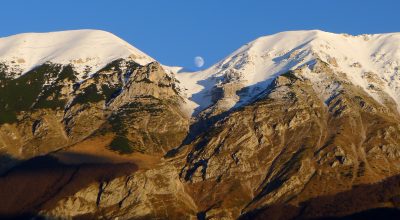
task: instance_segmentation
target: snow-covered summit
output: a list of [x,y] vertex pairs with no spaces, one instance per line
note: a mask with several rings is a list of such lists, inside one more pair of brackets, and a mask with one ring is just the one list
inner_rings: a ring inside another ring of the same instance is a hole
[[146,64],[153,61],[153,59],[123,40],[108,32],[97,30],[74,30],[72,31],[67,31],[44,33],[29,33],[21,34],[0,38],[0,63],[4,63],[12,69],[10,71],[19,73],[17,76],[26,72],[37,66],[46,62],[50,62],[62,64],[73,64],[77,72],[81,73],[89,67],[91,72],[101,68],[112,61],[119,58],[129,58],[140,64]]
[[[400,101],[400,33],[377,34],[353,36],[346,34],[337,34],[316,30],[308,31],[289,31],[261,37],[243,46],[221,61],[206,70],[195,72],[186,72],[183,68],[163,66],[165,70],[175,73],[183,89],[186,93],[191,111],[198,112],[216,103],[215,88],[234,85],[228,89],[232,95],[223,97],[223,104],[227,109],[245,104],[264,91],[276,76],[304,65],[312,64],[317,58],[327,63],[338,73],[344,73],[345,77],[353,84],[359,86],[378,101],[382,101],[382,91],[399,105]],[[118,58],[130,59],[143,65],[155,60],[116,36],[108,32],[96,30],[77,30],[46,33],[29,33],[0,38],[0,64],[6,64],[8,72],[13,73],[12,77],[17,77],[37,66],[47,62],[63,64],[72,64],[82,80],[87,72],[93,73]],[[308,75],[314,83],[320,82],[319,76]],[[242,88],[246,88],[246,92],[239,95],[234,93]]]
[[178,73],[178,79],[184,83],[187,90],[187,95],[194,101],[194,105],[197,110],[203,109],[212,103],[211,94],[214,85],[221,85],[232,82],[238,82],[249,88],[248,97],[240,97],[240,100],[233,98],[229,103],[228,108],[249,100],[256,94],[265,89],[268,84],[277,76],[288,71],[304,65],[312,63],[315,59],[319,59],[327,63],[338,72],[343,72],[352,83],[363,88],[375,98],[380,98],[369,89],[369,83],[366,73],[374,73],[382,83],[382,89],[396,101],[400,104],[400,33],[379,34],[354,36],[346,34],[337,34],[316,30],[309,31],[289,31],[259,38],[243,46],[221,61],[208,69],[203,71],[190,73]]

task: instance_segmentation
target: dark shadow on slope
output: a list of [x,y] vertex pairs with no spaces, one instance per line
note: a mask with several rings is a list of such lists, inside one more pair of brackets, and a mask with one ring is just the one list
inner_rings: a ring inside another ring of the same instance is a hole
[[[290,69],[297,65],[299,61],[295,60],[290,60],[282,69],[271,76],[267,79],[250,86],[246,86],[235,93],[239,96],[239,100],[231,109],[220,114],[209,117],[200,118],[190,126],[188,134],[180,146],[171,150],[166,153],[165,157],[170,158],[179,154],[185,145],[192,143],[196,138],[209,131],[210,128],[217,122],[229,116],[232,112],[240,110],[243,107],[249,104],[253,103],[266,96],[275,88],[274,82],[278,76],[290,72]],[[201,105],[194,110],[194,114],[192,115],[198,116],[206,110],[211,107],[216,103],[212,103],[207,106],[205,105],[209,103],[201,103],[205,100],[212,100],[211,94],[220,88],[214,87],[217,82],[226,80],[223,76],[213,77],[213,74],[206,79],[199,81],[198,84],[204,87],[201,91],[192,95],[191,100]],[[311,40],[289,51],[283,55],[272,59],[276,63],[281,63],[290,58],[295,51],[300,49],[309,44]],[[304,64],[308,65],[309,63]]]
[[184,140],[183,140],[181,145],[167,152],[165,155],[166,158],[171,158],[175,156],[180,153],[183,148],[187,145],[191,143],[198,137],[207,132],[210,128],[212,126],[217,122],[227,117],[232,111],[227,111],[221,114],[204,119],[201,119],[190,125],[189,131],[187,135]]
[[366,184],[355,186],[350,190],[332,195],[322,196],[310,199],[296,206],[285,204],[278,204],[262,208],[245,213],[238,219],[277,219],[281,220],[292,219],[348,219],[400,219],[400,175],[385,179],[381,182],[373,184]]
[[190,68],[184,67],[183,67],[176,73],[189,73],[196,72],[196,71]]
[[396,220],[400,219],[400,209],[394,208],[379,208],[375,209],[372,209],[361,212],[347,216],[334,218],[323,218],[326,220],[376,220],[380,219],[389,220]]
[[[188,134],[180,146],[169,151],[165,156],[166,158],[170,158],[175,156],[181,151],[183,147],[191,143],[198,137],[208,132],[211,127],[217,122],[227,117],[232,113],[239,110],[247,105],[251,104],[255,102],[268,95],[275,87],[274,82],[276,77],[266,81],[260,82],[254,85],[246,87],[236,92],[240,98],[236,105],[229,110],[213,116],[209,117],[202,117],[200,118],[190,126]],[[249,99],[249,94],[257,94],[250,97]],[[196,94],[200,96],[200,93]],[[212,105],[208,106],[211,107]]]
[[[54,207],[60,199],[66,198],[92,183],[101,183],[104,181],[108,181],[121,176],[129,175],[137,170],[137,165],[128,163],[115,164],[105,163],[96,163],[86,164],[83,160],[81,164],[66,164],[62,163],[57,159],[51,156],[41,156],[22,162],[0,177],[0,219],[18,219],[21,217],[37,217],[38,210],[48,209]],[[92,161],[103,160],[100,158],[91,158]],[[82,158],[88,158],[89,156],[78,155]]]
[[4,153],[0,155],[0,176],[6,172],[14,166],[20,162],[20,160],[16,159],[10,155],[8,154],[4,154]]
[[[255,101],[263,95],[267,93],[269,88],[275,79],[279,76],[288,72],[300,62],[296,59],[294,59],[289,62],[279,71],[275,73],[268,78],[251,86],[247,86],[237,91],[237,95],[239,96],[239,100],[236,104],[232,109],[235,109],[246,104],[251,103]],[[192,100],[197,103],[201,102],[204,98],[204,96],[211,96],[205,92],[210,91],[217,88],[215,86],[216,82],[227,80],[222,76],[216,77],[212,77],[212,76],[204,80],[199,81],[199,85],[203,86],[205,88],[192,96]],[[273,61],[277,64],[284,62],[290,59],[293,53],[309,44],[313,40],[311,40],[301,45],[300,45],[281,56],[274,58]],[[206,106],[201,106],[197,108],[196,107],[194,115],[197,115],[200,111],[210,106],[204,107]],[[300,57],[298,53],[297,57]],[[308,63],[304,64],[307,65]]]
[[210,77],[206,79],[199,81],[198,84],[204,87],[200,92],[193,94],[191,98],[190,99],[199,105],[198,107],[194,109],[194,111],[193,115],[197,116],[198,115],[205,109],[206,109],[212,105],[214,104],[212,103],[208,103],[208,100],[212,102],[212,91],[215,87],[216,82],[217,82],[223,79],[222,75],[219,77]]
[[262,220],[266,219],[273,220],[328,220],[396,220],[400,219],[400,209],[396,208],[374,208],[366,210],[352,214],[344,216],[336,217],[328,217],[310,218],[306,218],[299,216],[296,217],[294,214],[298,208],[294,206],[286,206],[284,210],[277,211],[274,213],[270,213],[267,215],[260,213],[252,215],[247,215],[238,219],[243,220]]

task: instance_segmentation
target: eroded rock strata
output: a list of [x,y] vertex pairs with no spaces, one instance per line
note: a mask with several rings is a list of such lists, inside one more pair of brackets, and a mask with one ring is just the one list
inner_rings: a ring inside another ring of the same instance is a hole
[[[194,95],[190,100],[185,82],[179,82],[186,77],[154,61],[143,63],[135,62],[135,56],[116,59],[94,72],[82,73],[73,63],[69,65],[47,62],[24,73],[10,74],[17,68],[6,63],[0,66],[0,148],[1,154],[0,201],[0,217],[11,218],[39,216],[50,219],[284,219],[342,218],[370,213],[395,213],[400,204],[400,186],[398,182],[400,171],[400,118],[396,96],[389,92],[386,82],[375,72],[364,72],[363,77],[369,84],[367,89],[354,82],[354,74],[341,69],[340,57],[327,58],[307,47],[303,52],[298,48],[282,54],[275,62],[300,62],[259,84],[246,85],[246,73],[250,74],[249,65],[261,65],[253,53],[238,54],[216,67],[226,69],[204,81],[218,83],[210,87],[205,96],[209,101],[207,106],[198,106],[193,110]],[[266,59],[273,55],[269,52],[262,56]],[[355,64],[350,68],[361,68],[362,64]],[[392,78],[398,77],[398,72],[393,72]],[[321,42],[320,37],[310,42]],[[396,89],[396,81],[391,86]]]

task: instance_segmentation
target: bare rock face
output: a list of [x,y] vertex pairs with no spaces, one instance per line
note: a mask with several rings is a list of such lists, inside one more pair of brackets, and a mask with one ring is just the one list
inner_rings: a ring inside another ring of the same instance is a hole
[[[0,208],[0,217],[42,216],[46,218],[77,219],[251,219],[256,218],[280,219],[340,217],[376,208],[400,208],[398,180],[400,175],[400,117],[395,99],[382,88],[385,83],[375,72],[364,72],[360,77],[368,83],[368,88],[363,88],[349,79],[350,74],[339,71],[340,58],[329,57],[326,63],[319,58],[303,63],[292,70],[277,74],[273,80],[257,85],[255,90],[245,86],[244,75],[249,69],[236,64],[255,64],[260,57],[242,55],[232,59],[232,63],[224,64],[233,67],[223,72],[223,81],[213,87],[211,105],[192,119],[182,111],[186,100],[173,73],[168,72],[157,62],[141,65],[132,61],[120,59],[114,61],[95,73],[87,72],[83,80],[78,80],[71,65],[46,63],[16,78],[9,78],[4,72],[8,67],[0,64],[0,198],[8,202]],[[286,60],[299,57],[299,51],[280,51]],[[351,68],[362,69],[361,63],[354,63]],[[257,90],[257,96],[245,96]],[[237,63],[237,59],[245,61]]]
[[[0,120],[0,149],[11,158],[17,160],[28,159],[38,155],[42,155],[77,143],[99,131],[104,132],[114,132],[123,139],[129,151],[137,150],[150,153],[161,153],[180,144],[188,129],[188,116],[182,112],[180,106],[183,101],[178,94],[174,78],[166,73],[158,63],[151,63],[146,66],[141,66],[131,61],[126,61],[121,59],[111,63],[86,80],[78,82],[71,66],[64,66],[48,63],[35,69],[16,79],[5,79],[1,81],[0,94],[8,94],[0,98],[1,115]],[[12,165],[9,160],[4,160],[1,170],[5,170]]]
[[94,183],[86,187],[72,195],[58,201],[56,205],[48,210],[43,210],[41,214],[47,216],[68,216],[73,218],[77,217],[98,218],[111,218],[118,217],[124,219],[151,219],[155,218],[172,219],[189,219],[196,215],[196,206],[191,196],[185,191],[185,187],[179,179],[179,174],[174,166],[167,164],[162,164],[150,170],[136,172],[130,175],[99,183]]
[[[0,145],[3,153],[8,155],[13,158],[18,159],[30,158],[39,155],[44,154],[69,144],[69,138],[62,122],[64,116],[63,107],[67,102],[69,90],[71,92],[74,79],[73,71],[70,66],[64,66],[48,63],[43,65],[32,70],[19,78],[14,79],[10,78],[5,78],[1,80],[0,93],[3,94],[0,99],[1,112],[0,121]],[[4,170],[2,165],[0,170]]]
[[230,109],[235,106],[238,101],[240,101],[240,97],[238,94],[239,91],[244,88],[244,86],[240,81],[238,82],[228,82],[221,85],[216,86],[213,90],[212,95],[212,100],[213,104],[211,106],[204,110],[200,113],[200,117],[204,119],[210,118],[222,114]]
[[[140,158],[149,155],[158,159],[150,165],[134,171],[81,183],[78,187],[66,183],[61,194],[50,197],[33,209],[39,216],[73,218],[170,219],[221,219],[252,218],[278,215],[277,219],[287,219],[302,215],[296,207],[306,207],[308,211],[303,215],[307,218],[323,217],[320,212],[313,211],[318,204],[333,195],[350,200],[354,197],[353,186],[362,185],[368,187],[393,176],[399,175],[400,118],[393,100],[387,99],[379,103],[364,91],[336,73],[329,64],[322,61],[290,71],[276,78],[259,99],[232,112],[223,112],[218,103],[234,95],[241,85],[225,85],[210,114],[205,111],[201,119],[210,124],[206,131],[184,141],[188,134],[189,119],[181,110],[182,99],[174,77],[166,73],[158,63],[152,63],[146,66],[125,63],[121,60],[113,63],[78,85],[72,84],[71,91],[66,93],[69,99],[64,110],[47,108],[21,112],[15,123],[2,123],[1,128],[1,141],[9,155],[21,155],[28,158],[62,148],[58,153],[69,152],[68,147],[87,137],[94,138],[111,135],[113,140],[97,156],[104,154],[102,161],[115,161],[107,158],[108,152],[125,157]],[[331,216],[347,215],[383,205],[375,200],[361,206],[351,205],[341,209],[329,210]],[[383,207],[397,207],[398,203],[387,203]],[[13,179],[13,172],[5,174],[5,178]],[[17,161],[7,159],[9,166]],[[291,210],[284,215],[283,209]],[[136,158],[131,163],[138,163]],[[171,150],[176,152],[170,155]]]
[[[190,146],[191,150],[181,174],[181,179],[190,185],[199,208],[207,218],[235,218],[241,214],[263,207],[282,203],[296,206],[305,200],[323,195],[333,194],[351,189],[354,185],[372,183],[399,173],[397,165],[399,158],[395,156],[400,136],[398,113],[389,107],[382,106],[360,89],[336,78],[332,71],[323,63],[319,63],[311,69],[301,68],[278,77],[270,88],[270,92],[263,98],[233,113],[218,123],[205,135],[198,138]],[[309,71],[331,77],[325,84],[329,85],[334,79],[342,86],[327,101],[308,78]],[[383,132],[387,134],[386,138],[383,137]]]
[[151,63],[145,67],[140,68],[131,73],[132,77],[128,80],[122,89],[121,94],[110,103],[110,108],[115,109],[109,118],[108,123],[116,134],[129,140],[131,147],[142,152],[154,154],[164,154],[171,149],[180,145],[187,133],[189,126],[189,120],[187,115],[182,111],[181,106],[184,101],[179,95],[179,91],[176,85],[176,81],[173,76],[167,75],[158,63]]
[[[51,206],[42,209],[40,213],[45,216],[62,216],[88,218],[99,217],[105,218],[118,217],[125,219],[208,219],[265,218],[280,219],[324,217],[324,213],[315,210],[324,210],[331,216],[343,216],[378,207],[398,207],[398,203],[392,202],[398,191],[394,183],[400,171],[397,165],[399,161],[398,145],[400,138],[399,115],[390,105],[383,105],[373,99],[361,89],[338,77],[326,63],[320,61],[313,66],[305,66],[277,77],[266,91],[265,95],[253,103],[232,112],[211,126],[209,130],[196,138],[189,144],[180,147],[178,153],[161,161],[154,166],[141,169],[131,174],[101,182],[95,182],[59,200]],[[312,73],[322,75],[322,85],[328,86],[335,82],[337,90],[330,90],[329,94],[314,84],[309,78]],[[355,201],[356,195],[368,190],[383,194],[375,199],[364,199],[362,204]],[[340,208],[334,209],[329,205],[336,199],[350,201]],[[389,193],[384,192],[380,185],[382,180],[387,180],[394,197]],[[128,134],[135,134],[134,129],[128,127]],[[301,212],[299,207],[305,207],[306,212]],[[128,135],[133,141],[138,139]],[[171,120],[166,124],[174,124]]]

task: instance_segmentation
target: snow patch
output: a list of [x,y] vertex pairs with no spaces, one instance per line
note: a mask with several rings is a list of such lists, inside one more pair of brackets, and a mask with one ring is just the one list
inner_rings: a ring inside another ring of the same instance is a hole
[[[379,95],[371,89],[368,80],[364,77],[365,73],[373,73],[382,83],[381,88],[400,105],[400,33],[365,35],[353,36],[345,34],[337,34],[314,30],[309,31],[289,31],[259,38],[245,45],[215,65],[206,70],[197,72],[177,72],[177,77],[182,83],[186,89],[187,97],[193,102],[192,106],[198,111],[206,108],[212,104],[211,93],[214,86],[233,81],[239,82],[250,89],[247,96],[237,104],[244,104],[266,88],[273,79],[281,74],[320,59],[330,65],[336,72],[344,73],[351,83],[362,88],[372,97],[381,102]],[[334,92],[337,88],[332,87],[330,92]],[[321,79],[313,79],[315,83]]]
[[155,60],[123,40],[108,32],[97,30],[75,30],[73,31],[67,31],[44,33],[29,33],[0,38],[0,62],[10,67],[10,71],[18,74],[12,77],[17,77],[40,65],[49,62],[60,64],[72,64],[75,71],[79,73],[78,78],[82,78],[85,73],[90,72],[95,72],[114,60],[121,58],[129,59],[143,65],[151,62]]

